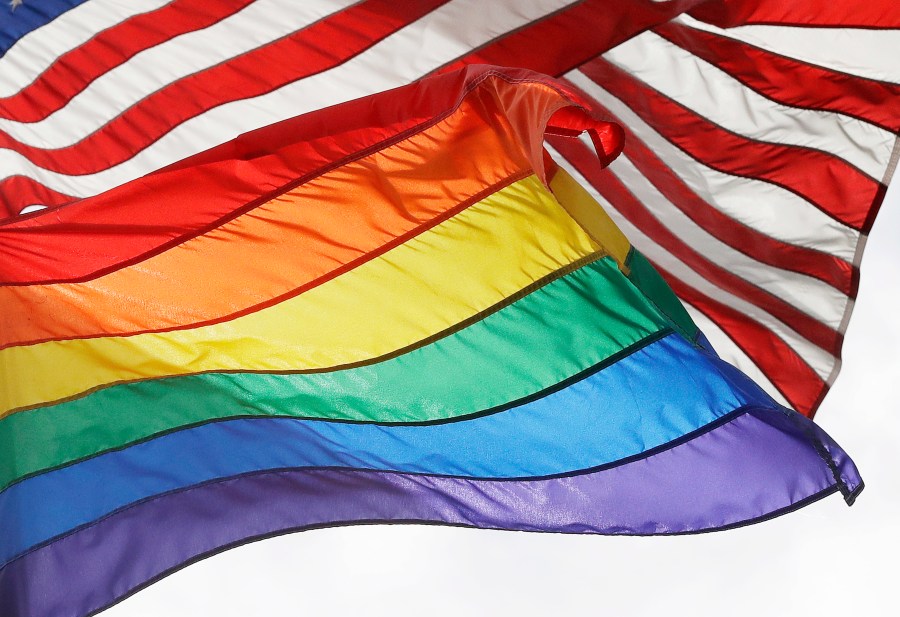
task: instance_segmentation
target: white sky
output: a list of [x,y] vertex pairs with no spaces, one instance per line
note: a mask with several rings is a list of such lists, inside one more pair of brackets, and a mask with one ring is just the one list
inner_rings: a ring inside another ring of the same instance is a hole
[[372,617],[506,615],[526,616],[569,615],[735,617],[831,615],[890,616],[897,614],[896,556],[900,550],[900,468],[891,454],[900,446],[900,414],[896,408],[900,383],[900,288],[900,186],[894,184],[871,236],[863,263],[859,298],[844,347],[844,369],[816,419],[855,459],[868,486],[851,509],[836,495],[779,519],[741,529],[699,536],[642,538],[549,535],[411,526],[361,527],[311,531],[243,546],[196,564],[160,582],[104,613],[102,617],[254,617],[366,615]]

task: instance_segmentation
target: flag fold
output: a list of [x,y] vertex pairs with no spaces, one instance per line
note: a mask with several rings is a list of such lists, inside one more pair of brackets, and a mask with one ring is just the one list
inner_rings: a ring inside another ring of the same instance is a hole
[[90,615],[195,560],[255,539],[309,528],[366,523],[420,523],[548,532],[651,535],[703,532],[743,525],[790,511],[836,491],[851,504],[863,485],[853,462],[817,425],[775,401],[745,375],[719,358],[666,283],[587,191],[543,149],[546,136],[562,149],[586,134],[598,171],[621,153],[626,133],[618,124],[599,119],[577,87],[527,70],[474,65],[266,127],[101,194],[0,222],[0,300],[5,316],[0,335],[0,602],[4,616]]

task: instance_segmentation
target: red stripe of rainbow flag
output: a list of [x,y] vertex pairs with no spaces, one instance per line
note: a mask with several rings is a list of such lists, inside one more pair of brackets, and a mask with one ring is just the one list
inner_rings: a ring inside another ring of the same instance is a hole
[[[697,532],[730,527],[777,515],[839,490],[851,503],[863,485],[851,460],[812,422],[779,406],[749,380],[715,356],[669,289],[593,200],[542,151],[545,132],[564,138],[588,130],[605,165],[622,149],[622,129],[593,118],[562,84],[528,71],[480,65],[272,126],[94,198],[0,224],[4,255],[0,296],[13,319],[2,332],[0,418],[0,515],[0,604],[4,615],[90,614],[193,560],[256,538],[310,527],[365,522],[414,522],[558,532],[647,534]],[[65,261],[75,238],[79,253]]]

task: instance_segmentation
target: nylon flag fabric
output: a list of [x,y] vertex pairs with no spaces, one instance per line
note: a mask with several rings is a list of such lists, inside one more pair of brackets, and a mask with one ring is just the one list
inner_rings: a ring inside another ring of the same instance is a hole
[[193,560],[252,539],[319,526],[372,522],[412,522],[540,531],[618,534],[686,533],[728,528],[780,514],[836,491],[851,503],[863,484],[845,453],[810,420],[837,374],[842,340],[856,292],[862,250],[897,160],[900,11],[894,1],[623,1],[323,0],[134,0],[25,0],[0,9],[0,518],[0,615],[89,615]]
[[[814,422],[777,404],[749,379],[715,355],[677,299],[587,192],[542,150],[543,135],[588,135],[602,165],[618,156],[624,141],[620,126],[593,118],[565,86],[527,70],[474,66],[283,122],[99,195],[2,224],[4,325],[0,364],[4,381],[0,397],[0,521],[0,605],[5,616],[88,615],[198,557],[259,537],[326,525],[368,522],[420,522],[519,530],[619,534],[668,534],[722,529],[774,516],[838,491],[851,503],[863,485],[851,460]],[[95,229],[93,241],[70,260],[69,231]]]
[[[897,161],[900,5],[894,0],[795,0],[670,0],[528,0],[484,2],[473,0],[244,0],[227,2],[198,0],[25,0],[0,11],[0,218],[92,196],[253,130],[303,113],[405,84],[432,73],[474,63],[524,67],[567,79],[603,116],[620,122],[628,132],[625,154],[603,175],[583,143],[552,143],[565,169],[582,182],[671,284],[721,356],[741,368],[780,402],[812,417],[839,372],[843,337],[857,292],[862,249]],[[70,232],[73,247],[92,241]]]

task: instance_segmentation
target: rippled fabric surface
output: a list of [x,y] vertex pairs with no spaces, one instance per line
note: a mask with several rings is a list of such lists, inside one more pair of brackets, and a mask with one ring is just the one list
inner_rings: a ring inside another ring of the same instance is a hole
[[[417,522],[538,531],[620,534],[688,533],[732,527],[780,514],[839,490],[850,503],[863,485],[851,460],[813,422],[779,405],[742,373],[717,357],[669,288],[587,192],[542,149],[546,133],[570,140],[586,132],[602,165],[614,160],[624,145],[622,128],[588,115],[577,94],[549,77],[523,70],[476,66],[287,121],[72,206],[95,229],[94,241],[73,260],[62,259],[69,225],[88,231],[64,210],[33,214],[22,228],[29,241],[6,243],[16,267],[5,267],[4,306],[15,307],[2,331],[0,414],[0,606],[4,615],[87,615],[199,557],[258,537],[319,526],[372,522]],[[150,199],[178,215],[168,220],[145,208]]]

